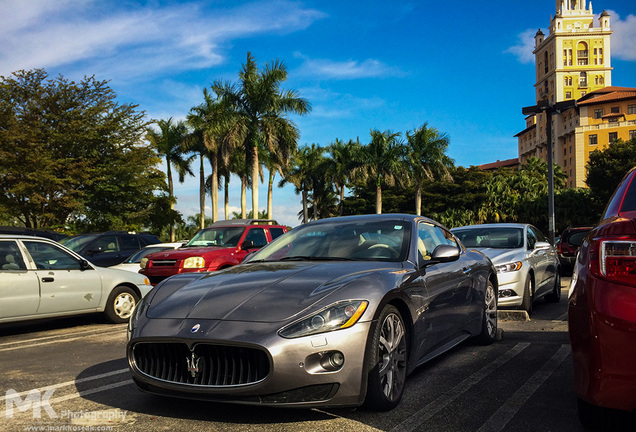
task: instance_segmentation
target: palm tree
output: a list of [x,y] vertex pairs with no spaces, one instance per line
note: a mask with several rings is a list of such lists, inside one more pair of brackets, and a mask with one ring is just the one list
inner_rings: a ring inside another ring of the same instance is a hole
[[251,164],[252,198],[252,214],[258,214],[259,149],[263,148],[272,153],[285,153],[295,148],[299,133],[294,123],[285,116],[289,113],[304,114],[309,112],[311,107],[308,101],[300,97],[297,91],[280,89],[280,84],[287,79],[287,71],[283,63],[277,60],[265,66],[265,69],[259,72],[253,56],[248,51],[247,60],[239,74],[239,85],[216,81],[212,84],[212,88],[219,98],[226,102],[232,107],[233,113],[230,127],[226,135],[227,140],[242,148],[245,154],[247,163]]
[[[173,124],[172,117],[167,120],[161,120],[155,121],[159,128],[159,132],[150,127],[147,132],[147,138],[155,147],[160,156],[165,156],[166,164],[166,172],[168,183],[168,191],[171,202],[171,210],[174,211],[174,205],[176,201],[174,194],[174,188],[172,176],[172,166],[176,169],[180,183],[184,182],[186,174],[193,175],[190,167],[192,160],[192,156],[188,157],[184,157],[185,153],[182,146],[184,139],[188,132],[185,122],[180,121]],[[170,228],[170,238],[173,243],[175,240],[175,228],[173,223]]]
[[455,162],[445,154],[450,141],[446,134],[441,134],[436,128],[429,128],[426,122],[421,127],[414,130],[413,132],[407,131],[406,135],[408,143],[407,158],[412,179],[416,186],[415,209],[417,215],[421,215],[421,210],[422,188],[425,180],[441,180],[452,181],[450,170]]
[[216,222],[218,218],[219,161],[224,167],[229,164],[229,160],[231,152],[231,141],[226,139],[228,123],[228,106],[219,101],[212,98],[206,88],[203,92],[204,99],[204,103],[192,108],[187,118],[188,122],[195,130],[201,138],[207,152],[199,147],[197,149],[206,155],[210,162],[212,170],[211,184],[210,188],[212,200],[212,221]]
[[[367,145],[363,147],[364,157],[364,167],[367,174],[376,185],[376,214],[382,214],[382,185],[395,186],[396,174],[404,172],[404,146],[400,138],[400,133],[393,133],[388,130],[383,132],[375,129],[370,131],[371,137],[371,142]],[[401,182],[408,180],[403,177],[398,177]]]
[[295,185],[295,194],[302,194],[302,224],[307,223],[309,219],[308,212],[309,193],[312,189],[313,181],[312,173],[316,172],[316,159],[318,148],[315,143],[311,147],[304,146],[297,150],[292,156],[292,162],[288,168],[283,171],[283,177],[278,186],[281,187],[288,183]]
[[357,139],[355,142],[350,139],[346,144],[337,139],[327,147],[330,157],[327,161],[327,171],[329,178],[333,180],[334,185],[339,193],[339,213],[341,216],[344,212],[344,198],[345,188],[350,181],[353,174],[362,168],[362,147]]

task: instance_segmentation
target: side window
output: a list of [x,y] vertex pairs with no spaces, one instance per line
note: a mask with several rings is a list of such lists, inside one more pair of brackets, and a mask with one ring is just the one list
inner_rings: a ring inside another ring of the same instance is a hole
[[537,241],[537,240],[534,234],[531,229],[528,229],[527,232],[527,236],[528,250],[533,250]]
[[26,267],[18,246],[15,241],[2,241],[0,244],[0,270],[26,270]]
[[530,227],[530,229],[532,232],[537,242],[548,242],[547,238],[535,227]]
[[443,244],[446,245],[452,245],[458,247],[453,237],[450,233],[446,232],[440,228],[430,224],[424,223],[418,223],[418,256],[420,260],[429,260],[436,247]]
[[267,244],[267,240],[265,232],[263,228],[251,228],[245,237],[244,241],[252,241],[255,248],[261,247]]
[[76,258],[54,245],[48,243],[32,241],[24,241],[24,244],[36,265],[37,269],[64,270],[79,270],[80,266],[79,262]]
[[123,250],[135,250],[140,249],[139,241],[136,236],[132,235],[121,235],[123,236],[119,236],[122,251]]
[[269,229],[272,240],[273,240],[280,236],[284,233],[283,228],[271,228]]
[[118,244],[116,236],[112,235],[104,236],[99,238],[92,243],[90,247],[90,251],[97,251],[100,247],[102,252],[115,252],[120,250]]

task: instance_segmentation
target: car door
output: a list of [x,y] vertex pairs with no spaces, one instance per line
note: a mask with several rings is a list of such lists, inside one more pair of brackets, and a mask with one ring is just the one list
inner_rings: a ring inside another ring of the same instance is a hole
[[452,245],[459,248],[451,234],[446,234],[442,228],[428,223],[419,222],[418,227],[418,258],[424,284],[429,298],[426,312],[430,325],[430,336],[426,351],[431,351],[456,337],[464,328],[469,315],[472,296],[470,277],[470,267],[463,268],[458,261],[426,265],[436,247],[443,244]]
[[[536,243],[534,244],[534,254],[536,258],[537,273],[536,282],[537,294],[541,294],[541,293],[552,289],[554,278],[556,274],[556,262],[557,258],[556,253],[553,247],[545,248],[537,248]],[[529,226],[528,230],[536,240],[537,243],[548,243],[548,239],[534,226]]]
[[35,272],[28,269],[23,255],[16,240],[0,240],[0,320],[35,315],[39,306],[40,296],[40,291],[39,280]]
[[136,235],[130,234],[122,234],[118,236],[120,248],[119,253],[115,255],[118,262],[114,264],[108,264],[111,265],[115,265],[121,263],[129,257],[138,250],[144,246],[140,244],[140,242]]
[[124,260],[126,257],[119,259],[121,255],[121,251],[118,236],[114,234],[107,235],[101,235],[87,246],[83,254],[93,264],[104,267],[117,264]]
[[30,259],[34,265],[36,274],[40,284],[40,301],[37,314],[52,314],[75,311],[93,310],[98,307],[102,294],[101,279],[96,271],[91,267],[83,269],[79,258],[53,243],[34,240],[22,240],[24,246],[30,255]]

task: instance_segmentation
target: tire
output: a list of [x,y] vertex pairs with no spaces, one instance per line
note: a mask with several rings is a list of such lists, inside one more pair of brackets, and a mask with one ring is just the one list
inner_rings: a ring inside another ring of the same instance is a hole
[[585,429],[592,430],[605,430],[607,413],[605,409],[591,404],[579,398],[578,397],[577,404],[579,421],[583,425]]
[[497,312],[497,295],[494,287],[491,281],[488,279],[484,299],[484,316],[483,316],[481,333],[474,338],[476,342],[482,345],[490,345],[496,340],[498,327]]
[[546,301],[553,303],[557,303],[560,301],[561,295],[561,283],[560,270],[558,270],[555,274],[555,278],[556,278],[554,287],[552,291],[547,295],[546,296]]
[[388,304],[382,311],[374,331],[367,355],[369,373],[365,406],[378,411],[387,411],[393,409],[399,404],[405,388],[408,355],[407,342],[407,336],[403,320],[397,308]]
[[120,286],[112,290],[108,298],[105,308],[104,313],[107,319],[113,323],[123,323],[127,322],[132,314],[133,310],[139,299],[139,297],[133,289],[128,287]]
[[528,315],[531,315],[533,311],[534,289],[534,285],[533,280],[531,275],[528,275],[525,283],[522,303],[520,307],[528,313]]

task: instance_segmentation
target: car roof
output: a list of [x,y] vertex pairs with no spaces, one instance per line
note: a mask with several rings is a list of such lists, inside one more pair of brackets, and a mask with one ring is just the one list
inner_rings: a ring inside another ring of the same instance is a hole
[[10,239],[31,240],[40,240],[50,242],[57,243],[56,241],[48,238],[38,236],[26,235],[22,235],[0,234],[0,239]]
[[454,228],[451,230],[466,229],[490,228],[522,228],[530,226],[530,224],[520,223],[490,223],[488,224],[482,224],[463,226]]

